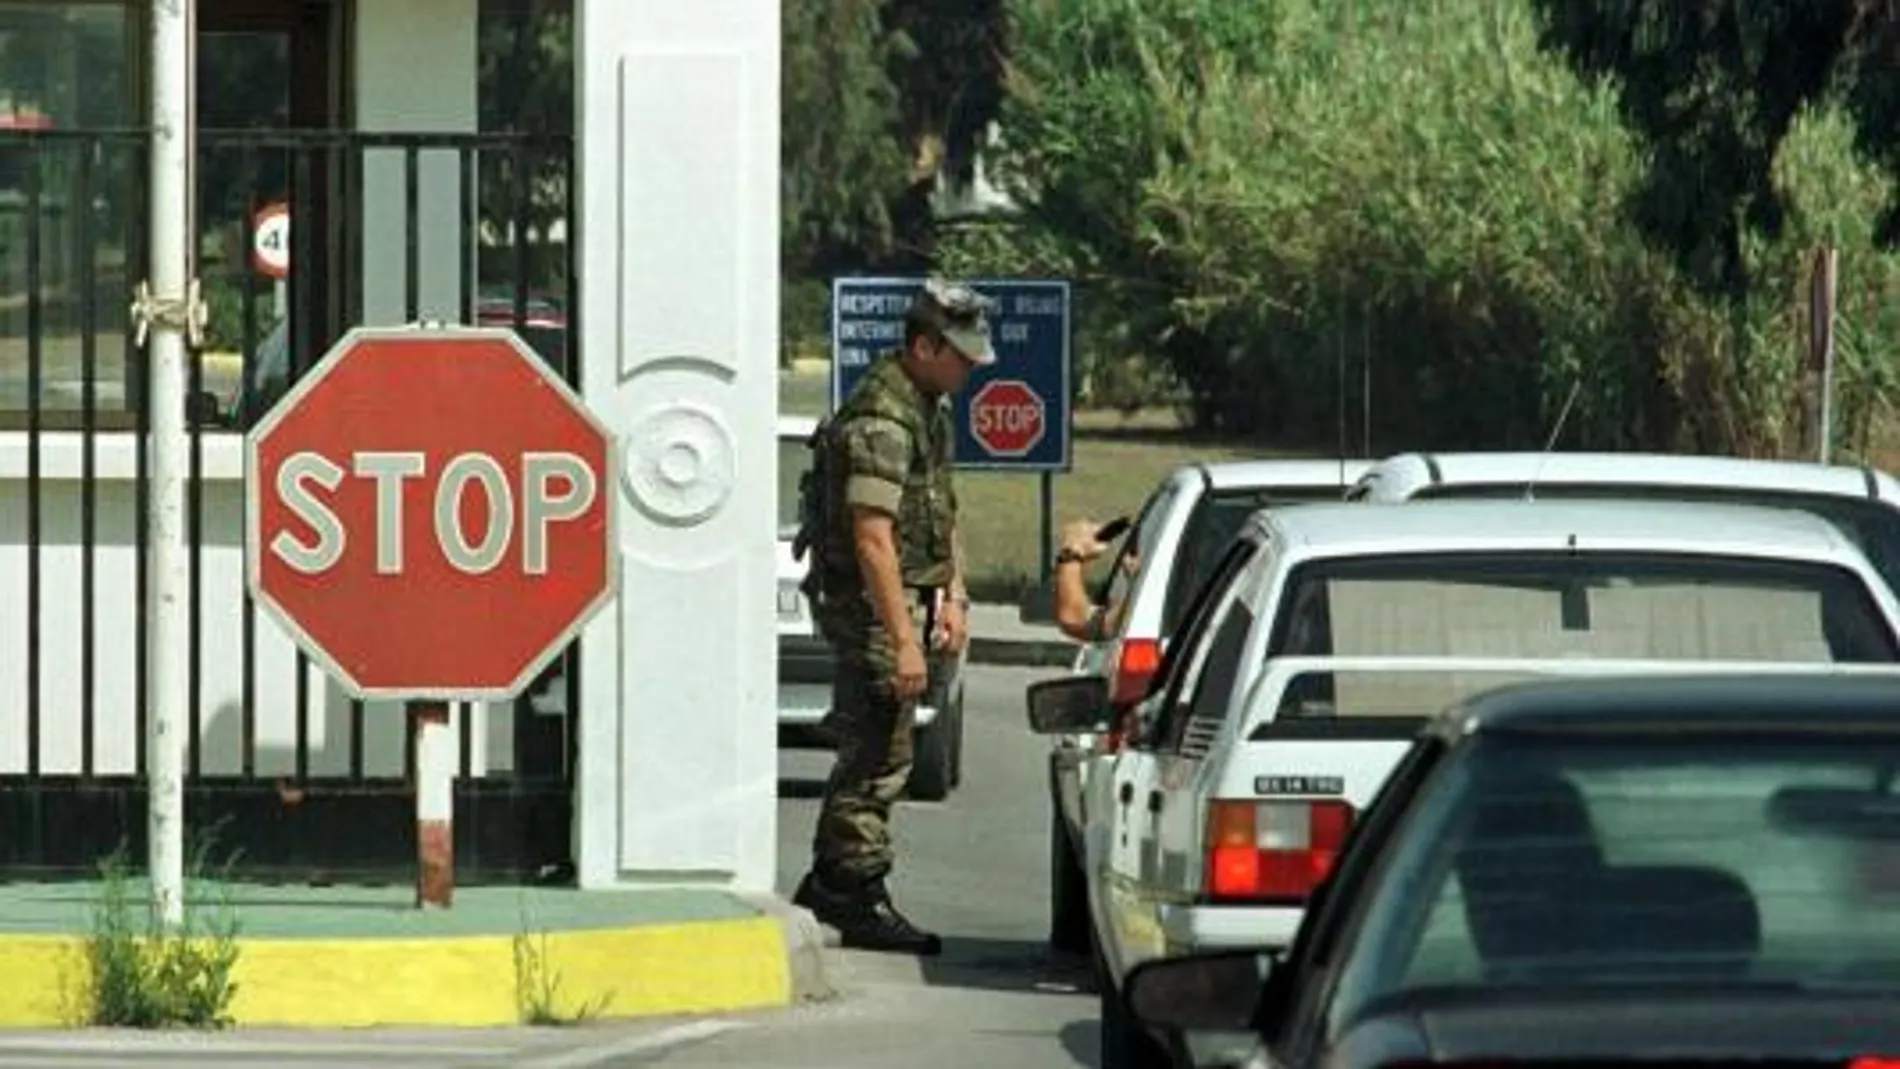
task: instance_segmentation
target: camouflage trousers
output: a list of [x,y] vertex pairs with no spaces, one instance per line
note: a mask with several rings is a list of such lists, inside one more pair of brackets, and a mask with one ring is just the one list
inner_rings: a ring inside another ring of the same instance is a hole
[[[891,686],[895,668],[895,650],[884,627],[873,622],[834,640],[834,678],[831,706],[822,727],[835,744],[837,754],[826,786],[813,840],[814,870],[833,887],[861,886],[882,880],[893,866],[894,856],[889,827],[892,808],[905,789],[913,762],[913,736],[918,701],[898,701]],[[928,652],[932,617],[921,598],[909,597],[913,627]]]

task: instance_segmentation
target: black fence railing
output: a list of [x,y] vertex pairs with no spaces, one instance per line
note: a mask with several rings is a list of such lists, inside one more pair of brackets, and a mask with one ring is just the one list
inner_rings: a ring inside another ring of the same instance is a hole
[[[412,746],[399,705],[349,702],[251,602],[244,585],[241,436],[353,325],[427,319],[512,326],[562,376],[578,381],[573,312],[571,138],[534,135],[202,130],[198,139],[197,269],[211,317],[189,366],[190,710],[187,821],[217,830],[219,851],[236,850],[238,871],[290,879],[402,880],[413,871]],[[126,314],[147,259],[146,135],[138,130],[0,132],[0,830],[0,878],[85,873],[117,845],[143,851],[147,624],[148,370]],[[518,703],[457,708],[461,765],[457,788],[457,863],[463,881],[541,879],[567,871],[578,674],[572,649]],[[288,270],[269,274],[258,250],[259,220],[288,211]]]

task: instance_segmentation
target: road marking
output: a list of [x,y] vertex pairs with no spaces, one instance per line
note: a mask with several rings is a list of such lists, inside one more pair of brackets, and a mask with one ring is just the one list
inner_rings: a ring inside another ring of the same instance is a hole
[[220,1036],[160,1033],[156,1035],[44,1037],[0,1037],[0,1055],[156,1055],[188,1053],[228,1057],[247,1056],[289,1056],[311,1058],[389,1057],[394,1049],[407,1058],[470,1058],[493,1057],[500,1053],[495,1047],[417,1045],[382,1043],[318,1043],[290,1038],[277,1041],[259,1041]]
[[705,1020],[680,1025],[602,1045],[574,1050],[537,1059],[517,1063],[517,1069],[583,1069],[634,1056],[655,1053],[706,1040],[725,1033],[748,1027],[745,1023],[733,1021]]

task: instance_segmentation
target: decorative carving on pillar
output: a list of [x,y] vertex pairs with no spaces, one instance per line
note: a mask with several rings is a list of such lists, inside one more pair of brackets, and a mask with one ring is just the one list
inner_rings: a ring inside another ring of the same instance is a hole
[[698,405],[682,402],[647,411],[636,417],[624,443],[625,466],[623,483],[633,504],[656,522],[677,527],[698,526],[717,514],[729,497],[735,480],[734,436],[719,413]]

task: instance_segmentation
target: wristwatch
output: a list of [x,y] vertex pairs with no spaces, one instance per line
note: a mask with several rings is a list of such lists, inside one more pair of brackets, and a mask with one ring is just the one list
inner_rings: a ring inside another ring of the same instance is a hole
[[1056,554],[1054,558],[1054,564],[1059,565],[1066,563],[1085,563],[1085,558],[1081,553],[1072,547],[1064,545]]

